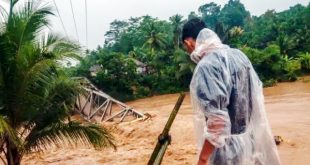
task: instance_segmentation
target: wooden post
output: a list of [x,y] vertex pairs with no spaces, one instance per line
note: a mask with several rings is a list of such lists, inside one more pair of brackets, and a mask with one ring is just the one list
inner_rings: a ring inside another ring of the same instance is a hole
[[177,114],[184,99],[185,95],[184,93],[181,93],[175,106],[171,114],[170,115],[168,120],[164,128],[163,132],[159,135],[158,140],[158,141],[152,154],[148,163],[148,165],[157,165],[161,164],[162,159],[164,155],[165,151],[167,147],[170,142],[169,137],[169,132],[172,124]]
[[154,164],[156,165],[160,165],[162,161],[166,150],[169,144],[169,142],[170,141],[166,140],[160,150],[157,157],[156,158]]

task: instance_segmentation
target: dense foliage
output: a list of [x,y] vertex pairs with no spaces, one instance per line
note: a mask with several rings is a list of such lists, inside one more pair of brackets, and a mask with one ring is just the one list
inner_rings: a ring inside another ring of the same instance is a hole
[[[287,10],[278,13],[273,10],[269,10],[260,16],[252,16],[250,13],[239,0],[230,0],[227,4],[222,7],[214,2],[203,5],[198,8],[199,13],[191,12],[186,19],[179,15],[174,15],[168,20],[161,20],[147,16],[135,18],[131,18],[127,20],[116,20],[111,23],[110,29],[106,34],[106,40],[103,46],[91,51],[81,64],[76,68],[69,69],[73,75],[86,76],[106,92],[117,98],[125,99],[132,99],[154,94],[175,92],[187,89],[195,66],[190,60],[188,56],[183,49],[180,37],[182,26],[185,21],[192,18],[199,17],[205,21],[209,28],[213,29],[220,37],[224,43],[236,48],[243,50],[252,62],[260,77],[266,86],[272,85],[279,81],[290,81],[295,80],[299,74],[310,72],[309,66],[310,38],[309,22],[310,18],[310,3],[308,6],[296,5]],[[140,61],[146,65],[144,73],[137,72],[141,66],[136,60]],[[89,70],[95,65],[99,66],[96,72]]]

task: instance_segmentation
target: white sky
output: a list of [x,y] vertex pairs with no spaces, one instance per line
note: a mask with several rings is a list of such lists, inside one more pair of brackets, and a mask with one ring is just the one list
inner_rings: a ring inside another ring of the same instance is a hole
[[[136,17],[145,15],[149,15],[161,19],[168,19],[171,15],[180,14],[186,17],[192,11],[197,12],[198,7],[206,3],[213,2],[209,0],[87,0],[88,8],[88,49],[94,49],[99,45],[103,45],[104,41],[104,35],[107,30],[109,30],[109,25],[114,19],[123,20],[132,17]],[[250,12],[254,15],[259,15],[264,13],[268,9],[274,9],[277,11],[282,11],[298,3],[306,5],[310,2],[309,0],[240,0]],[[78,31],[80,43],[86,47],[85,13],[84,0],[72,0]],[[69,0],[55,0],[57,4],[66,29],[71,38],[77,40]],[[52,20],[53,29],[51,30],[64,34],[59,18],[55,17]],[[214,0],[214,2],[223,6],[229,0]],[[0,5],[6,6],[5,2],[3,2],[8,0],[0,0]],[[52,0],[46,0],[52,4]]]

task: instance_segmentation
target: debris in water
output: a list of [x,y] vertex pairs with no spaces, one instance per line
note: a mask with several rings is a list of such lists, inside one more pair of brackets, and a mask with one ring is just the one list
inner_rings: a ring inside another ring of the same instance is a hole
[[282,137],[280,136],[274,136],[274,138],[276,145],[279,145],[284,141]]

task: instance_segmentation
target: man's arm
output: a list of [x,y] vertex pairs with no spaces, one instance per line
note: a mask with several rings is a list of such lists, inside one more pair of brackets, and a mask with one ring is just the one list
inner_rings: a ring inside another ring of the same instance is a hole
[[[198,165],[206,165],[210,156],[214,150],[215,149],[214,145],[213,145],[207,140],[205,140],[201,151],[199,157]],[[217,134],[221,134],[224,132],[222,132],[225,128],[226,123],[220,118],[216,117],[212,117],[213,122],[207,122],[207,125],[209,133]]]
[[205,140],[203,147],[199,156],[199,158],[198,165],[206,165],[211,154],[214,150],[215,147],[207,140]]
[[229,103],[231,85],[230,87],[230,77],[225,75],[228,73],[227,69],[219,64],[214,63],[206,65],[209,67],[202,67],[197,69],[197,74],[199,74],[195,80],[194,88],[191,88],[195,91],[194,99],[198,99],[196,103],[198,107],[204,114],[206,121],[205,130],[204,128],[203,137],[205,138],[203,146],[201,151],[199,154],[199,158],[198,165],[206,165],[210,156],[215,148],[222,148],[225,144],[225,138],[230,135],[231,125],[227,107]]

